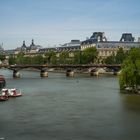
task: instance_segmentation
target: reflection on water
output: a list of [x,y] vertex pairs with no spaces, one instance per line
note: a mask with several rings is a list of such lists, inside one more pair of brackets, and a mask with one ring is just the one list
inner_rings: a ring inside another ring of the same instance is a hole
[[40,78],[39,72],[22,71],[22,79],[12,79],[12,72],[7,70],[0,70],[0,73],[5,75],[7,83],[7,87],[16,87],[21,89],[23,93],[23,97],[12,99],[6,102],[0,102],[0,138],[2,137],[8,140],[53,140],[139,140],[140,138],[139,134],[140,122],[140,95],[133,95],[121,94],[119,90],[118,80],[117,77],[110,76],[92,77],[88,75],[78,75],[74,78],[66,78],[64,73],[49,73],[49,78]]

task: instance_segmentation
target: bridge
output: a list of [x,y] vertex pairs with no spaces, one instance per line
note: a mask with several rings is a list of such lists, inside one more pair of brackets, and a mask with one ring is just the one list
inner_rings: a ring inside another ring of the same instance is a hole
[[0,68],[4,67],[5,68],[12,70],[13,70],[13,77],[20,77],[20,75],[19,71],[23,69],[31,68],[35,69],[40,70],[40,76],[43,77],[48,77],[48,70],[52,68],[57,69],[62,69],[66,70],[66,75],[69,76],[70,76],[70,73],[75,73],[72,71],[76,70],[91,69],[91,72],[95,72],[97,68],[106,68],[111,69],[115,72],[114,73],[118,72],[121,68],[121,64],[115,64],[111,65],[103,64],[91,64],[81,65],[79,64],[75,65],[71,64],[67,64],[51,65],[46,64],[44,65],[0,65]]

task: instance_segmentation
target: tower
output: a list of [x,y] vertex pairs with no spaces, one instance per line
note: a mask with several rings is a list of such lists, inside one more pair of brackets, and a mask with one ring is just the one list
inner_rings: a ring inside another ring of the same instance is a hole
[[25,46],[25,41],[23,41],[23,45],[21,45],[25,47],[26,45]]
[[21,47],[21,51],[26,51],[27,47],[25,44],[25,41],[23,41],[23,45]]
[[105,38],[104,32],[94,32],[92,36],[91,35],[90,39],[93,39],[98,42],[102,42],[107,41],[106,36]]
[[35,46],[34,41],[32,38],[32,42],[30,46]]
[[121,38],[120,41],[123,42],[134,42],[134,38],[131,33],[123,33]]

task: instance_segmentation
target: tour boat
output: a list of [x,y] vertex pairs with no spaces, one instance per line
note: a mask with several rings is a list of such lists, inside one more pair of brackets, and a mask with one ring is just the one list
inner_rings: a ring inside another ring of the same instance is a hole
[[5,101],[9,99],[8,92],[8,90],[7,89],[3,89],[1,92],[0,97],[0,101]]
[[7,96],[0,95],[0,101],[5,101],[9,99],[9,97]]
[[12,88],[14,89],[2,89],[2,93],[4,93],[10,97],[17,97],[22,96],[21,91],[16,89],[17,88]]
[[22,96],[21,92],[22,91],[15,88],[11,89],[8,89],[8,96],[11,97],[18,97]]

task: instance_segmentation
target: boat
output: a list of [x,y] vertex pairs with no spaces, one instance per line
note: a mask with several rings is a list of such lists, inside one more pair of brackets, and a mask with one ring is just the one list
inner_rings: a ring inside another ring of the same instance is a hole
[[5,101],[9,99],[9,97],[7,96],[0,95],[0,101]]
[[22,96],[21,92],[22,91],[15,88],[12,89],[2,89],[2,94],[3,92],[7,95],[9,96],[7,97],[18,97]]
[[4,88],[6,84],[6,81],[3,75],[0,75],[0,88]]
[[9,91],[5,89],[4,91],[4,88],[1,92],[0,97],[0,101],[5,101],[9,99],[8,92]]
[[8,96],[11,97],[18,97],[22,96],[21,92],[22,91],[15,88],[11,89],[8,89]]

